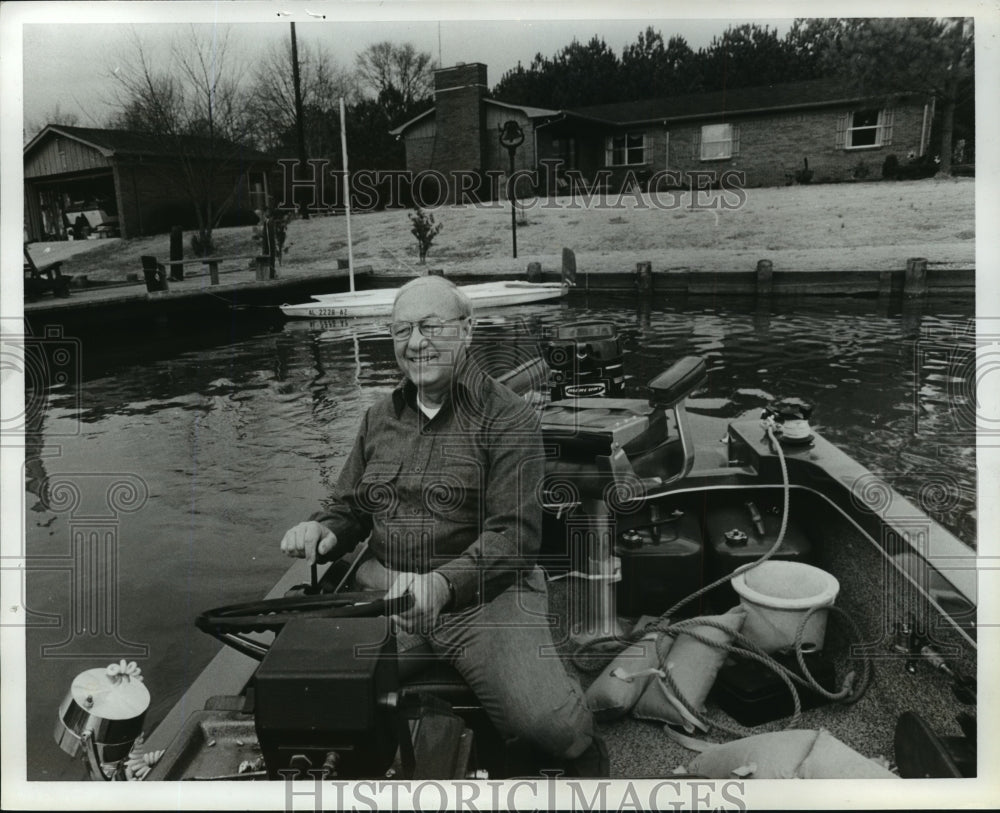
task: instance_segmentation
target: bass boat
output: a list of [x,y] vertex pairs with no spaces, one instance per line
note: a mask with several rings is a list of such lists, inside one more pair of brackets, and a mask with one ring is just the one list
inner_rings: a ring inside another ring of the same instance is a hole
[[[548,575],[556,652],[580,678],[610,756],[612,777],[791,778],[969,778],[977,776],[976,685],[977,658],[975,553],[906,498],[809,427],[810,405],[788,398],[759,414],[728,422],[687,413],[684,402],[706,380],[705,360],[686,356],[648,382],[644,398],[623,398],[615,332],[600,324],[572,325],[544,360],[558,398],[539,405],[544,442],[553,449],[543,482],[544,540],[539,560]],[[315,568],[296,561],[265,598],[205,611],[197,626],[227,644],[144,741],[137,744],[149,698],[123,663],[82,673],[59,710],[55,737],[66,752],[82,757],[95,778],[273,780],[291,777],[434,779],[530,777],[555,766],[499,738],[472,692],[444,662],[402,681],[387,616],[399,608],[377,595],[352,592],[349,562]],[[538,376],[521,368],[505,376],[514,389]]]

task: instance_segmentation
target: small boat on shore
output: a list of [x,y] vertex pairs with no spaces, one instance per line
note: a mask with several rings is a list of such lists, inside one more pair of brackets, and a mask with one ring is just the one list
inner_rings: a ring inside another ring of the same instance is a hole
[[[545,522],[540,562],[547,571],[556,650],[586,688],[597,683],[584,662],[635,643],[649,619],[676,632],[693,618],[725,613],[737,602],[748,611],[742,632],[785,671],[772,673],[749,644],[724,643],[696,729],[716,739],[818,729],[864,758],[835,769],[811,759],[815,778],[868,778],[876,773],[869,758],[883,756],[892,768],[885,777],[976,777],[976,554],[886,483],[808,426],[808,406],[787,399],[758,416],[729,421],[686,413],[685,402],[706,380],[705,360],[688,356],[647,383],[647,398],[566,398],[540,406],[545,445],[553,449],[541,486]],[[109,740],[107,720],[91,720],[75,698],[60,710],[57,738],[68,751],[86,721],[118,763],[137,765],[147,780],[278,780],[291,774],[345,778],[452,779],[536,775],[498,745],[481,707],[452,670],[435,670],[400,682],[383,604],[376,596],[338,592],[350,578],[338,562],[316,572],[296,561],[263,600],[205,611],[198,626],[227,643],[141,746],[158,757],[145,771],[127,741],[141,725],[115,720],[122,739]],[[636,714],[599,720],[617,778],[674,777],[674,769],[693,760],[689,721],[682,711],[677,737]],[[596,343],[594,325],[575,332],[579,350]],[[513,390],[539,376],[515,369],[507,381]],[[352,656],[359,640],[376,644],[378,658]],[[769,584],[762,574],[783,569],[794,577]],[[768,645],[772,623],[783,628],[786,641]],[[817,634],[806,623],[821,612],[826,628]],[[759,771],[775,761],[773,749],[752,765]],[[754,636],[747,626],[752,611],[762,623]],[[444,712],[427,695],[450,703]],[[120,683],[127,664],[111,676]]]
[[[312,296],[313,302],[282,305],[280,309],[286,317],[314,319],[323,318],[376,317],[390,315],[398,288],[386,288]],[[523,281],[496,281],[459,286],[462,291],[470,298],[477,309],[502,307],[527,304],[555,299],[565,296],[569,286],[562,283],[535,283]]]

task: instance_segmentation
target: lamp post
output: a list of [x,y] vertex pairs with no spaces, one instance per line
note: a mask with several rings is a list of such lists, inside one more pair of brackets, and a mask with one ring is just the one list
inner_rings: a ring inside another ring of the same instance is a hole
[[511,205],[511,221],[513,257],[517,259],[516,212],[515,185],[512,181],[515,169],[515,154],[517,149],[523,142],[525,137],[522,129],[516,120],[508,120],[503,125],[498,125],[500,145],[507,150],[509,157],[508,194]]

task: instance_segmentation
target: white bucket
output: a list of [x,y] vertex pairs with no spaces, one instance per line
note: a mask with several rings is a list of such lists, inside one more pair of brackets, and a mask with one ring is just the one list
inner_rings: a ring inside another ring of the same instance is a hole
[[[807,612],[815,607],[824,607],[832,605],[839,591],[839,583],[836,578],[822,569],[798,562],[768,560],[757,566],[732,578],[731,583],[739,596],[747,614],[741,633],[759,645],[765,652],[772,653],[793,648],[798,628]],[[820,610],[810,616],[801,639],[803,652],[822,650],[824,642],[828,611]]]

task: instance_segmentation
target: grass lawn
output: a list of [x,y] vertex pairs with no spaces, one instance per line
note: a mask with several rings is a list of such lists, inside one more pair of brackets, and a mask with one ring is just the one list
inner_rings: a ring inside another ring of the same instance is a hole
[[[735,208],[720,208],[718,193],[701,192],[695,206],[690,192],[672,198],[664,192],[656,203],[647,195],[608,198],[601,206],[567,198],[534,202],[517,231],[518,259],[511,258],[510,211],[504,206],[447,206],[432,210],[442,227],[422,268],[405,209],[353,215],[351,219],[355,264],[372,266],[377,273],[420,274],[427,268],[442,268],[447,273],[508,273],[522,276],[529,261],[541,262],[544,270],[559,270],[563,246],[574,249],[580,270],[631,272],[639,261],[652,261],[654,270],[683,269],[710,271],[753,270],[758,259],[771,259],[776,270],[876,270],[904,268],[907,257],[925,256],[933,267],[974,268],[975,259],[975,179],[963,178],[780,187],[744,190],[745,200]],[[326,272],[348,254],[345,216],[293,220],[289,227],[282,273]],[[100,241],[66,260],[64,272],[97,280],[118,281],[140,271],[140,255],[151,254],[163,263],[169,259],[169,234],[146,238]],[[259,250],[252,226],[215,230],[217,256],[253,254]],[[44,258],[45,246],[33,245],[33,257]],[[732,191],[724,197],[729,206],[740,202]],[[48,244],[55,249],[69,250],[66,244]]]

